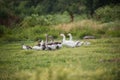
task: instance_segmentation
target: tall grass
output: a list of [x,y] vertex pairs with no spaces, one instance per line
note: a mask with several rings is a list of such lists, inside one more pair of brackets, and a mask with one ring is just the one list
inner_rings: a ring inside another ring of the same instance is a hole
[[[60,38],[59,34],[62,33],[66,33],[64,34],[71,33],[72,33],[74,37],[75,38],[80,39],[87,35],[91,35],[97,37],[95,38],[108,37],[120,37],[119,25],[120,27],[119,21],[110,22],[106,23],[102,23],[98,21],[90,19],[85,19],[81,17],[80,18],[80,19],[70,23],[68,22],[63,22],[66,21],[70,20],[69,19],[68,15],[64,13],[63,15],[53,15],[55,16],[54,18],[55,22],[57,22],[59,23],[57,23],[53,25],[46,25],[46,26],[44,25],[42,26],[38,24],[31,27],[30,26],[24,27],[26,26],[20,26],[13,29],[2,28],[1,26],[0,30],[1,28],[1,34],[3,35],[0,40],[3,41],[1,40],[9,41],[13,41],[30,40],[35,41],[39,39],[45,39],[45,35],[43,34],[47,34],[46,33],[50,35],[53,35],[55,39],[60,39]],[[75,16],[75,20],[76,18],[78,16]],[[62,17],[65,17],[66,15],[66,18],[64,18]],[[59,18],[63,18],[64,19],[61,19]],[[57,18],[59,20],[57,21]],[[64,21],[62,22],[62,20]],[[61,21],[61,22],[60,22],[58,21]]]
[[120,37],[119,29],[120,23],[119,25],[119,21],[116,21],[108,23],[102,23],[98,21],[92,20],[90,20],[86,19],[88,20],[83,20],[71,23],[60,24],[60,25],[55,26],[55,29],[58,30],[62,30],[66,32],[66,33],[70,33],[69,32],[74,34],[75,36],[75,37],[79,38],[83,38],[83,36],[88,35],[92,35],[96,37],[96,38],[105,37]]

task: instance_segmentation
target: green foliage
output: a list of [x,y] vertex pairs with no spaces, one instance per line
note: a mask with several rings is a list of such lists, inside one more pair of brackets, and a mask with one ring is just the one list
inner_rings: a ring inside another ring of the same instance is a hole
[[6,30],[5,26],[0,25],[0,37],[5,34],[5,30]]
[[111,22],[107,25],[105,26],[108,28],[106,32],[106,35],[112,37],[120,37],[120,30],[119,32],[120,28],[119,25],[120,27],[119,21],[113,21],[115,22]]
[[11,29],[6,27],[7,26],[0,25],[0,37],[4,37],[4,35],[11,34],[12,34],[12,30]]
[[18,35],[10,35],[9,34],[5,35],[2,39],[4,41],[12,42],[16,41],[20,41],[21,40],[19,36],[18,38]]
[[108,6],[102,7],[96,10],[95,13],[95,18],[100,21],[104,22],[108,22],[118,20],[120,20],[120,13],[119,15],[120,11],[120,6],[118,5],[114,6]]
[[[36,25],[33,27],[19,27],[12,29],[6,28],[3,26],[0,27],[1,31],[1,35],[2,39],[0,40],[9,41],[20,41],[24,40],[35,41],[39,39],[41,40],[41,39],[45,40],[45,35],[46,33],[53,36],[56,39],[60,39],[61,41],[60,33],[65,33],[65,34],[69,33],[73,33],[71,34],[73,35],[75,39],[82,39],[84,36],[89,35],[95,36],[96,38],[105,37],[120,37],[120,34],[119,29],[120,31],[119,25],[120,27],[119,21],[112,22],[106,23],[101,23],[97,24],[97,22],[89,22],[92,20],[87,21],[87,20],[83,22],[82,21],[78,23],[79,22],[71,23],[66,23],[68,24],[63,26],[66,27],[62,30],[61,28],[56,29],[61,25],[57,25],[53,26],[54,25],[44,26]],[[72,27],[69,31],[65,31],[64,29],[68,29],[69,28]],[[61,27],[63,27],[62,24]],[[87,24],[88,23],[90,24]]]
[[36,41],[40,39],[41,40],[45,40],[45,35],[46,33],[53,36],[55,39],[58,38],[59,35],[61,31],[60,30],[56,30],[47,26],[34,26],[36,27],[25,28],[21,29],[21,28],[14,29],[11,34],[12,35],[7,34],[7,35],[3,37],[3,40],[8,41],[18,41],[27,40],[31,41],[32,39],[32,41]]
[[51,25],[53,22],[53,16],[52,15],[48,15],[44,16],[45,15],[41,16],[37,15],[39,14],[33,14],[30,16],[25,17],[23,21],[21,23],[22,26],[25,27],[34,27],[35,25],[46,26]]
[[[57,14],[64,13],[65,11],[69,13],[68,15],[72,17],[70,18],[72,22],[74,19],[74,15],[76,14],[80,15],[81,14],[85,14],[87,13],[89,15],[93,15],[94,11],[98,8],[106,5],[112,4],[114,5],[119,4],[119,1],[117,0],[104,0],[106,1],[102,0],[16,0],[18,1],[14,0],[0,0],[0,24],[6,25],[9,26],[13,26],[10,24],[16,24],[22,20],[24,19],[24,21],[23,21],[24,25],[25,25],[29,26],[27,21],[25,24],[26,19],[31,22],[33,22],[29,25],[32,26],[34,26],[36,24],[45,25],[49,25],[55,22],[51,22],[51,18],[52,19],[54,18],[49,15],[50,14]],[[34,23],[36,20],[34,21],[33,17],[36,17],[31,14],[36,14],[40,15],[40,19],[37,21],[42,21],[40,22]],[[115,14],[115,16],[117,12],[118,12],[119,15],[119,12],[114,9],[112,9],[116,11],[113,11],[111,12],[116,12]],[[46,16],[41,16],[43,15],[48,15]],[[117,9],[117,10],[119,10],[119,8]],[[117,16],[115,17],[120,17],[118,16]],[[9,24],[6,23],[10,22],[9,23]],[[31,19],[32,16],[32,21]]]
[[[72,16],[75,18],[74,21],[80,21],[83,19],[87,19],[86,12],[88,15],[92,15],[94,12],[95,10],[95,14],[92,16],[98,21],[105,22],[109,22],[113,21],[113,23],[104,23],[108,25],[98,24],[86,25],[87,23],[84,24],[84,21],[82,25],[81,25],[74,23],[69,25],[68,28],[65,28],[66,30],[70,28],[72,25],[74,26],[72,30],[69,31],[71,33],[77,38],[81,38],[86,35],[92,35],[98,37],[103,37],[101,36],[110,37],[120,37],[119,27],[120,13],[119,15],[120,11],[119,1],[113,0],[68,0],[27,0],[29,1],[23,0],[0,0],[0,25],[0,35],[1,39],[8,41],[30,40],[35,40],[33,41],[40,39],[45,39],[45,38],[44,34],[47,33],[54,36],[55,39],[58,39],[60,33],[67,33],[69,32],[64,30],[55,29],[55,27],[51,27],[58,24],[69,24],[69,22]],[[5,27],[7,26],[11,26],[13,28],[7,28]],[[21,24],[15,24],[19,22]],[[67,25],[63,26],[61,27],[67,27],[65,26]],[[76,28],[76,25],[80,25],[78,26]],[[85,27],[83,28],[78,28],[80,27]],[[119,22],[114,22],[114,21],[118,21]],[[7,25],[5,26],[1,26],[3,25]],[[102,26],[102,28],[98,28]],[[92,24],[89,22],[88,22],[88,23]],[[91,27],[94,26],[96,27]]]
[[110,30],[106,32],[107,35],[111,37],[120,37],[120,31],[119,30],[113,31],[114,30]]
[[31,14],[29,13],[31,9],[32,12],[32,8],[27,8],[26,6],[28,3],[28,1],[21,1],[19,2],[18,2],[17,6],[13,9],[15,9],[15,13],[17,14],[22,18],[26,17],[27,16]]
[[3,19],[7,19],[9,15],[8,14],[7,10],[5,9],[1,9],[0,7],[0,18]]
[[75,14],[74,17],[75,15],[75,20],[73,21],[78,21],[88,19],[86,14],[83,14],[79,15]]
[[75,28],[70,31],[73,35],[77,35],[74,37],[82,39],[84,36],[90,35],[94,35],[95,31],[91,29],[90,28],[85,26],[84,28],[78,29],[80,28]]
[[67,23],[68,23],[70,19],[69,15],[67,11],[66,11],[61,14],[55,14],[53,15],[53,19],[54,21],[53,20],[54,24]]
[[69,22],[69,16],[67,12],[62,13],[64,14],[60,14],[48,15],[44,15],[40,16],[37,14],[33,14],[30,16],[25,17],[24,20],[19,24],[23,27],[33,27],[37,25],[42,26],[48,26],[57,24]]

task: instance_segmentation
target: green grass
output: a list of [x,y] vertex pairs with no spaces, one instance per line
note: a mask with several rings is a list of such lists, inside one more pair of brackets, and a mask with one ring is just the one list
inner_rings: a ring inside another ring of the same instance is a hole
[[[110,38],[108,39],[100,39],[90,40],[91,44],[90,46],[83,46],[75,48],[69,48],[63,47],[62,49],[53,51],[42,51],[28,50],[30,51],[22,50],[21,47],[20,42],[14,42],[10,43],[6,42],[1,42],[0,45],[0,80],[120,80],[119,73],[120,75],[120,38]],[[32,45],[35,43],[31,42],[26,42],[26,44]]]

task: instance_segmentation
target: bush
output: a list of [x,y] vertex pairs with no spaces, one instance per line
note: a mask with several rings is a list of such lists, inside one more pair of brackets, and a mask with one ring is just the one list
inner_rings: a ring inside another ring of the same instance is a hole
[[0,25],[0,37],[5,34],[6,29],[5,26]]
[[34,27],[26,28],[19,32],[15,34],[13,34],[14,36],[17,35],[20,40],[30,40],[35,41],[40,39],[41,41],[41,39],[45,40],[46,36],[45,38],[45,34],[47,34],[52,35],[55,39],[58,38],[58,37],[60,33],[60,31],[58,30],[56,30],[52,28],[49,26],[36,26]]
[[118,30],[114,31],[110,30],[106,32],[107,35],[111,37],[120,37],[120,31]]
[[116,5],[117,6],[107,6],[98,8],[95,12],[95,19],[99,20],[103,22],[108,22],[116,20],[120,20],[120,13],[119,15],[120,11],[120,6]]
[[116,22],[112,22],[105,26],[109,29],[106,31],[106,35],[112,37],[120,37],[120,26],[119,21],[114,21]]
[[7,26],[0,25],[0,37],[3,37],[1,36],[5,37],[3,36],[7,34],[12,34],[12,30],[11,29],[6,27]]
[[53,24],[53,17],[54,16],[50,15],[42,16],[44,15],[40,16],[37,14],[33,14],[30,16],[25,17],[23,21],[21,23],[22,26],[25,27],[33,27],[37,25],[43,26],[47,26]]
[[62,13],[64,14],[59,14],[47,15],[43,15],[33,14],[30,16],[25,17],[21,23],[20,24],[21,26],[26,27],[33,27],[37,25],[42,26],[46,26],[58,24],[62,23],[66,23],[69,22],[70,18],[69,20],[69,14],[68,16],[67,12]]
[[89,35],[94,35],[95,31],[89,27],[86,26],[82,28],[77,28],[77,27],[70,30],[70,34],[71,33],[77,37],[75,38],[81,38],[81,40],[84,36]]
[[68,13],[66,11],[62,14],[55,14],[53,15],[54,23],[55,24],[66,23],[70,22],[70,18]]
[[15,41],[19,41],[23,40],[18,37],[19,36],[12,35],[6,34],[8,35],[3,35],[5,36],[1,39],[4,41],[12,42]]

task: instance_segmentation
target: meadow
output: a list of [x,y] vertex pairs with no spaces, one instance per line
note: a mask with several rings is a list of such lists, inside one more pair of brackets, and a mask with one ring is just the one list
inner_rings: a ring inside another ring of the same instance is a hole
[[[21,43],[20,41],[16,42],[8,42],[4,41],[0,43],[0,80],[120,80],[119,73],[120,75],[120,38],[103,38],[101,39],[97,39],[87,40],[92,43],[90,44],[92,45],[86,46],[84,45],[80,47],[72,48],[68,48],[64,47],[58,50],[50,51],[43,51],[27,50],[23,50],[21,47]],[[26,41],[25,44],[32,45],[36,44],[35,43],[35,42]],[[85,41],[83,40],[81,39],[81,41]]]

